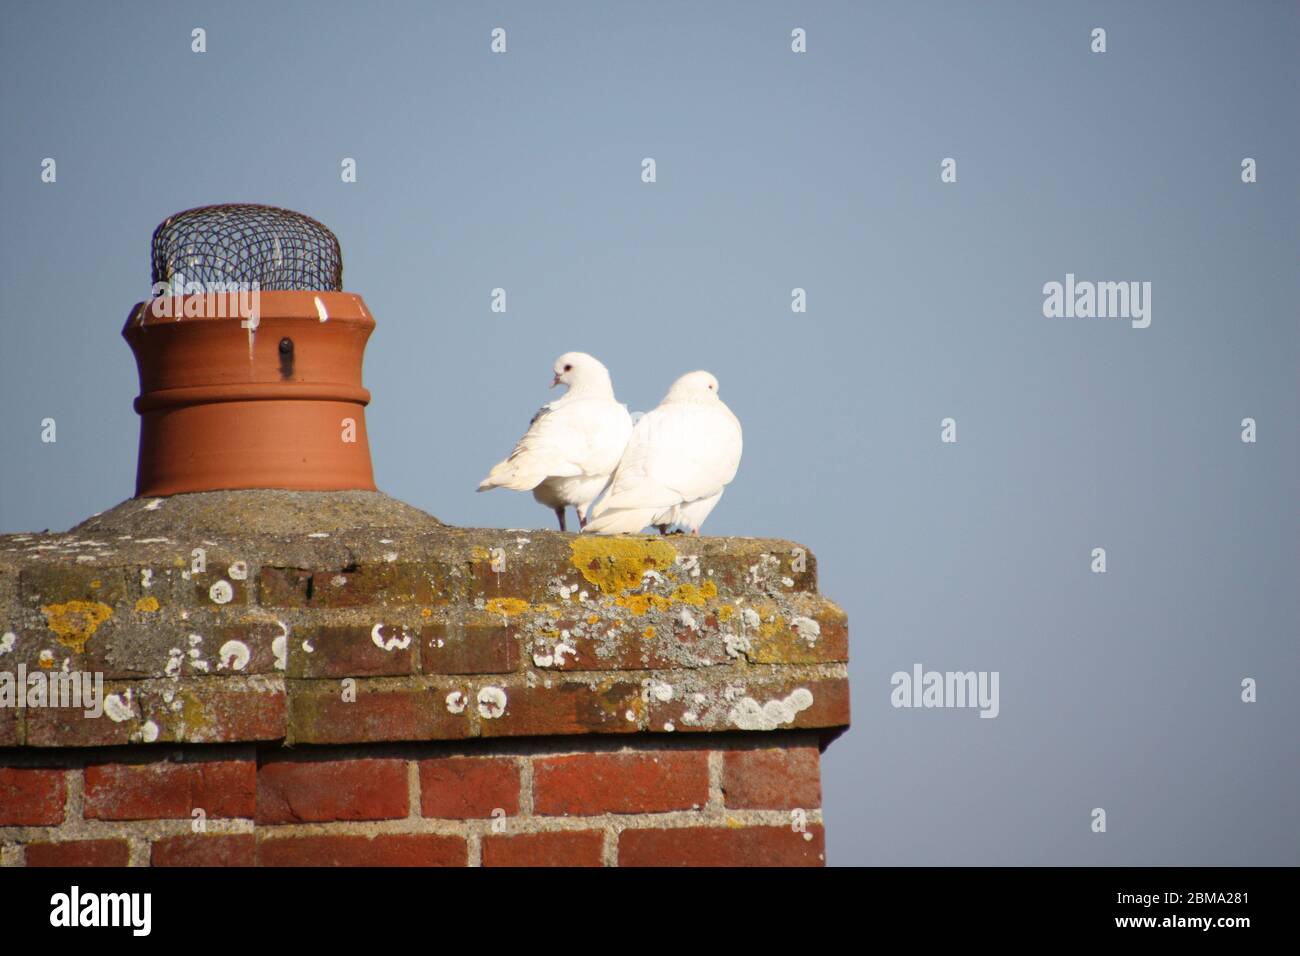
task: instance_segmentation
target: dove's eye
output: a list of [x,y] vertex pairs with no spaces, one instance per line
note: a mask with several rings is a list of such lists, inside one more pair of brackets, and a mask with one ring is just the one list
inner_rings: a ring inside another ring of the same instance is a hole
[[565,364],[563,371],[568,372],[572,370],[572,365],[570,364]]

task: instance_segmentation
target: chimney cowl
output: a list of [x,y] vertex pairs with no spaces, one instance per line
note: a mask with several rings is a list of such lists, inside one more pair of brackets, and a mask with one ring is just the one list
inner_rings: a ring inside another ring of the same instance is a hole
[[222,490],[265,488],[310,491],[375,490],[364,415],[370,396],[362,383],[363,350],[375,324],[360,295],[341,291],[341,256],[336,238],[322,224],[300,214],[271,207],[242,204],[202,207],[167,218],[153,234],[153,297],[134,306],[122,332],[136,357],[141,389],[134,408],[142,416],[136,497]]

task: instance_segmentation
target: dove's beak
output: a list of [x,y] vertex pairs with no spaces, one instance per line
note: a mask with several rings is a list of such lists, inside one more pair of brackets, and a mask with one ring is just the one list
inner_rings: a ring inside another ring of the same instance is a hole
[[553,388],[561,383],[560,375],[557,373],[554,377],[552,382],[549,387]]

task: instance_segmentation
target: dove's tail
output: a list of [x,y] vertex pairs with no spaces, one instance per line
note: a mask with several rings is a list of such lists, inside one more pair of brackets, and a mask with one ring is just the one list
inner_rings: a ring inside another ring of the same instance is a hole
[[518,461],[508,459],[495,465],[479,485],[477,491],[481,492],[500,487],[518,491],[532,490],[547,477],[547,472],[521,469]]
[[636,533],[649,526],[663,508],[616,508],[603,510],[598,516],[588,521],[583,532],[604,534]]

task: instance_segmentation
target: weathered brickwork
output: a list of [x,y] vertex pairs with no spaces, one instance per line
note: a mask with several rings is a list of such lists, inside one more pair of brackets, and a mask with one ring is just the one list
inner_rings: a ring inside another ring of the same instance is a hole
[[[849,723],[847,622],[841,609],[818,593],[815,557],[797,544],[769,539],[624,537],[452,528],[381,494],[249,491],[131,500],[64,533],[0,535],[0,674],[103,675],[103,712],[87,716],[83,705],[0,708],[0,862],[61,865],[241,865],[370,863],[380,865],[597,865],[822,862],[818,752]],[[459,748],[424,757],[391,750],[413,746]]]

